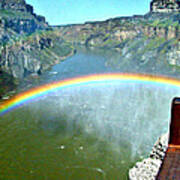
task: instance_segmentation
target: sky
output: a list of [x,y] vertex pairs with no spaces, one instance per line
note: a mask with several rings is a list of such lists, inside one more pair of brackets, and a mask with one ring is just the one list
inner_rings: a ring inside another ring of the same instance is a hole
[[151,0],[26,0],[27,3],[30,4],[34,7],[34,11],[36,14],[45,16],[47,21],[50,25],[57,25],[74,24],[83,23],[89,21],[99,21],[104,20],[115,17],[137,15],[144,14],[148,12],[150,8],[149,9]]

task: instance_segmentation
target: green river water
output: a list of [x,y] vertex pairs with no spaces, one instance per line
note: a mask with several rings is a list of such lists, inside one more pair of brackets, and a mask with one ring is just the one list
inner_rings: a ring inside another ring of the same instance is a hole
[[[170,85],[163,85],[157,84],[129,82],[125,83],[119,82],[108,83],[84,85],[63,89],[44,96],[27,103],[20,107],[0,117],[0,180],[57,180],[107,180],[128,179],[128,171],[138,160],[147,157],[154,143],[160,135],[167,132],[169,124],[170,114],[170,105],[173,97],[180,95],[179,89]],[[35,86],[71,77],[95,73],[113,72],[136,71],[131,69],[129,64],[121,69],[112,66],[108,68],[107,64],[118,59],[118,53],[113,56],[111,51],[105,53],[87,50],[80,50],[77,54],[56,66],[33,82],[29,80],[21,84],[17,90],[18,92],[23,91]],[[111,57],[111,61],[107,60]]]

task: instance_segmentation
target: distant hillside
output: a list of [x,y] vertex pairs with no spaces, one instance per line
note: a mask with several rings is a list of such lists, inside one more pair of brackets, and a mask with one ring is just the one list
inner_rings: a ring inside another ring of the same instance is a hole
[[119,51],[121,57],[118,62],[112,62],[108,65],[110,65],[118,67],[119,64],[133,62],[138,62],[140,66],[144,66],[148,64],[150,66],[157,66],[161,63],[165,63],[173,68],[173,66],[180,66],[180,16],[179,9],[180,11],[179,1],[175,1],[161,0],[155,0],[151,2],[150,7],[151,11],[144,15],[137,15],[130,17],[119,17],[98,22],[88,22],[84,24],[75,25],[71,25],[56,27],[55,28],[67,41],[73,44],[79,44],[84,45],[88,47],[113,48]]

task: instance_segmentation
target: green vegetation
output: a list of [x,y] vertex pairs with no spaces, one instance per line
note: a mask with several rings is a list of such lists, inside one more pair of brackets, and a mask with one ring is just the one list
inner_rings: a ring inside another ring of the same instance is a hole
[[51,48],[52,53],[53,52],[60,57],[67,56],[72,52],[72,46],[68,43],[66,43],[58,45],[58,43],[56,43],[55,47]]
[[180,28],[180,25],[178,21],[176,21],[171,25],[174,27],[175,27],[179,26]]
[[22,19],[27,18],[32,18],[30,19],[34,18],[31,14],[26,12],[22,12],[10,10],[1,9],[0,12],[0,17],[9,18],[24,18]]
[[15,12],[10,10],[2,10],[1,8],[0,13],[0,17],[12,17],[16,16]]
[[1,97],[7,93],[9,91],[15,87],[16,81],[16,80],[12,78],[13,77],[4,72],[2,72],[4,73],[0,72],[0,97]]
[[176,27],[180,26],[179,22],[177,21],[173,21],[172,19],[164,20],[160,21],[159,19],[157,20],[156,20],[150,23],[149,25],[155,27],[159,27],[163,28],[168,27]]
[[156,27],[159,25],[160,21],[159,19],[157,20],[155,20],[151,25],[151,26]]
[[[134,41],[127,41],[129,45],[128,51],[136,50],[136,48],[140,45],[144,43],[145,39],[144,38]],[[146,37],[146,36],[145,35],[145,37]]]
[[103,44],[102,42],[102,46],[114,47],[115,46],[119,44],[120,44],[120,42],[116,40],[111,39],[107,39],[106,42],[105,40]]
[[169,47],[176,46],[178,45],[178,39],[174,38],[175,39],[172,39],[169,41],[165,43],[164,44],[162,49],[160,50],[160,54],[165,54],[169,49]]
[[156,37],[156,38],[151,39],[145,48],[149,50],[152,50],[157,48],[162,44],[167,41],[166,40],[165,38],[160,38]]
[[[164,42],[165,44],[166,40],[165,38],[160,38],[156,37],[156,38],[149,39],[145,40],[145,39],[143,40],[142,38],[139,42],[138,44],[138,42],[133,45],[130,50],[132,51],[134,47],[134,51],[136,52],[134,52],[132,57],[140,57],[146,53],[147,52],[155,50],[158,48],[160,48],[160,46],[163,46],[164,48]],[[143,43],[143,47],[142,45]]]

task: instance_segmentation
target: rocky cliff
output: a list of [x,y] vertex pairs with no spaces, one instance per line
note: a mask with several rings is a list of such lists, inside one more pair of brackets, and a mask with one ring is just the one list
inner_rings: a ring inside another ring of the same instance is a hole
[[84,24],[80,25],[70,25],[62,27],[56,27],[65,38],[75,44],[81,44],[90,46],[107,47],[116,47],[126,40],[139,36],[155,37],[164,38],[167,40],[174,38],[179,39],[180,37],[180,25],[179,23],[180,17],[179,13],[169,13],[168,15],[159,13],[149,13],[143,16],[123,17],[120,18],[110,19],[106,21],[98,22],[88,22]]
[[180,0],[153,0],[151,3],[150,8],[152,13],[153,12],[161,12],[165,13],[172,12],[179,12],[180,10]]
[[[0,70],[7,73],[15,78],[22,78],[28,75],[33,74],[39,74],[56,62],[59,58],[59,60],[71,53],[72,49],[55,31],[51,31],[51,29],[46,22],[44,17],[35,14],[31,5],[26,4],[25,0],[2,0],[0,4],[0,66]],[[60,52],[56,50],[59,48]]]
[[70,44],[66,43],[56,31],[52,31],[50,27],[43,16],[36,15],[31,5],[26,4],[25,0],[1,0],[0,3],[0,76],[0,87],[4,88],[0,88],[0,97],[7,89],[4,87],[8,87],[14,84],[14,79],[21,79],[27,76],[32,75],[38,75],[53,65],[66,57],[72,53],[73,49]]
[[[0,25],[1,31],[0,38],[0,42],[10,40],[25,33],[29,34],[34,32],[38,30],[44,30],[49,28],[48,24],[46,22],[44,17],[36,15],[33,10],[33,6],[26,4],[24,0],[1,0],[0,5]],[[13,30],[14,34],[12,32]]]
[[37,33],[30,35],[8,44],[2,47],[0,57],[0,66],[3,71],[11,75],[15,78],[23,78],[29,75],[39,75],[53,65],[59,62],[66,57],[71,54],[72,54],[72,49],[71,45],[67,43],[54,31],[48,30],[50,31],[42,31],[41,33]]
[[[38,15],[35,14],[32,6],[28,4],[26,4],[25,0],[2,0],[2,2],[0,2],[0,17],[1,15],[3,20],[3,18],[7,21],[11,19],[11,20],[16,19],[21,20],[19,24],[17,24],[18,27],[22,25],[26,26],[25,25],[27,20],[34,20],[34,24],[35,24],[38,26],[32,29],[31,28],[31,32],[36,30],[37,27],[41,28],[39,29],[44,29],[48,27],[48,25],[46,21],[45,22],[45,17]],[[26,31],[30,32],[30,30],[28,30],[28,27],[23,29],[25,33]],[[13,27],[14,24],[15,26],[15,23],[13,24],[12,20],[11,22],[11,26],[9,27]],[[6,22],[7,24],[5,25],[8,25],[8,22]]]
[[[0,7],[1,9],[5,9],[9,10],[9,9],[17,11],[26,11],[32,13],[33,9],[32,6],[25,4],[27,3],[23,0],[15,0],[17,1],[13,0],[2,0],[1,4],[0,2]],[[28,11],[29,10],[31,11]]]
[[138,61],[140,66],[146,65],[148,62],[151,67],[156,62],[169,64],[169,66],[180,66],[180,15],[178,12],[164,13],[158,13],[150,12],[144,16],[122,17],[118,18],[110,19],[106,21],[98,22],[88,22],[84,24],[80,25],[72,25],[61,27],[56,27],[57,30],[65,39],[73,44],[78,44],[95,47],[108,48],[114,48],[118,50],[121,55],[121,57],[118,62],[112,62],[112,65],[118,66],[119,63],[125,62],[133,62]]

